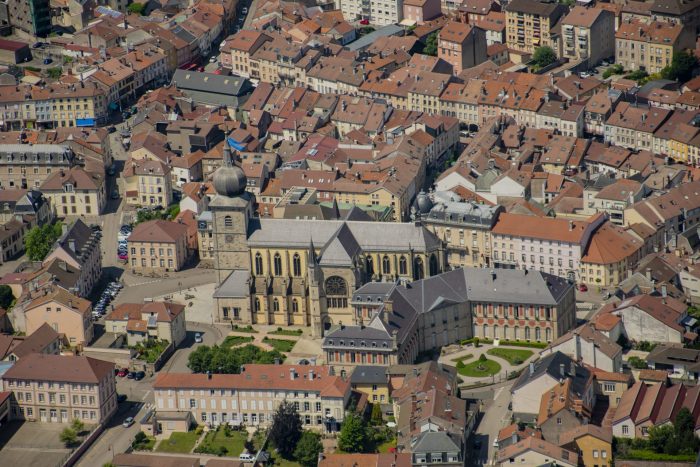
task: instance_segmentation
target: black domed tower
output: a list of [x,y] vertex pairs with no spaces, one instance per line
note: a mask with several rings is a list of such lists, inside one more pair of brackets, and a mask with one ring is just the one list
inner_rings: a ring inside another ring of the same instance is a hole
[[214,263],[217,274],[217,280],[220,285],[234,270],[243,270],[250,271],[250,257],[247,240],[249,221],[253,214],[253,196],[245,190],[247,181],[246,177],[242,169],[235,164],[231,149],[227,139],[224,144],[223,157],[223,164],[213,175],[213,185],[217,194],[211,202],[209,208],[212,213],[213,236],[214,242]]

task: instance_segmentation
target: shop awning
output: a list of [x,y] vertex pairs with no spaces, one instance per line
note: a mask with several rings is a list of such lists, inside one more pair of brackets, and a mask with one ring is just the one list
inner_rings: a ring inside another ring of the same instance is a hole
[[95,119],[91,118],[88,118],[84,119],[76,119],[76,126],[81,127],[91,127],[95,126]]

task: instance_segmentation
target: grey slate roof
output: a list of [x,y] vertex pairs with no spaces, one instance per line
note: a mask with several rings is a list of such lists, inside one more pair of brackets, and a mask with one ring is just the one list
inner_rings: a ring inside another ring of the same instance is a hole
[[440,240],[431,232],[423,226],[410,223],[392,223],[387,231],[387,224],[379,222],[345,221],[281,219],[252,219],[249,224],[248,241],[249,246],[270,247],[278,246],[303,248],[307,248],[311,240],[317,245],[325,246],[336,237],[340,227],[344,222],[362,251],[405,251],[410,247],[419,252],[426,252],[437,250],[441,244]]
[[[99,243],[99,241],[91,228],[86,225],[81,219],[77,219],[62,235],[56,242],[53,249],[61,248],[74,258],[82,266],[94,245]],[[75,251],[70,248],[74,241]]]
[[386,367],[368,365],[356,366],[350,378],[351,384],[380,384],[387,383]]
[[214,294],[214,298],[236,298],[247,297],[250,292],[248,282],[250,275],[249,271],[245,270],[234,270],[229,275],[217,289]]
[[564,353],[558,351],[548,355],[533,363],[534,370],[531,374],[529,368],[526,368],[521,375],[516,381],[511,390],[514,391],[526,385],[546,373],[556,380],[561,379],[561,365],[564,365],[564,370],[567,377],[572,377],[572,390],[578,394],[583,394],[590,375],[590,371],[583,366],[576,364],[576,376],[570,375],[571,365],[574,361]]
[[392,282],[369,282],[356,290],[353,294],[352,301],[355,302],[376,302],[381,303],[386,298],[388,298],[389,294],[393,291],[396,286],[396,284]]
[[238,106],[244,102],[246,94],[251,90],[251,86],[248,80],[244,78],[235,76],[216,75],[216,74],[177,69],[172,80],[173,84],[196,102],[213,105]]
[[411,444],[411,452],[414,453],[422,452],[433,453],[453,453],[455,452],[460,453],[461,449],[446,432],[442,431],[438,432],[425,432],[421,433],[412,439]]
[[352,233],[346,223],[342,223],[330,241],[324,247],[321,251],[321,257],[320,264],[326,266],[352,266],[357,255],[361,253],[361,249]]
[[396,35],[401,36],[404,32],[404,28],[398,25],[392,24],[380,28],[371,33],[361,37],[344,47],[352,51],[360,51],[368,47],[381,37],[393,36]]

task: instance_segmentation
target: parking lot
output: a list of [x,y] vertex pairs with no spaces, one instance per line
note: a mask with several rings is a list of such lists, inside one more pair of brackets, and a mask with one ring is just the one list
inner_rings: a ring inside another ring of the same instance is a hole
[[71,452],[59,441],[59,433],[70,424],[52,423],[34,423],[14,421],[4,424],[0,430],[0,466],[14,466],[55,467]]

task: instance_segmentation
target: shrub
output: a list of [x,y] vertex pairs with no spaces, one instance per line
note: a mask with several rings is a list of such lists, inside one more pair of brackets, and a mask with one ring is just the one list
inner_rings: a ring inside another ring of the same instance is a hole
[[482,353],[479,358],[480,363],[481,362],[483,362],[487,361],[487,359],[486,355]]

